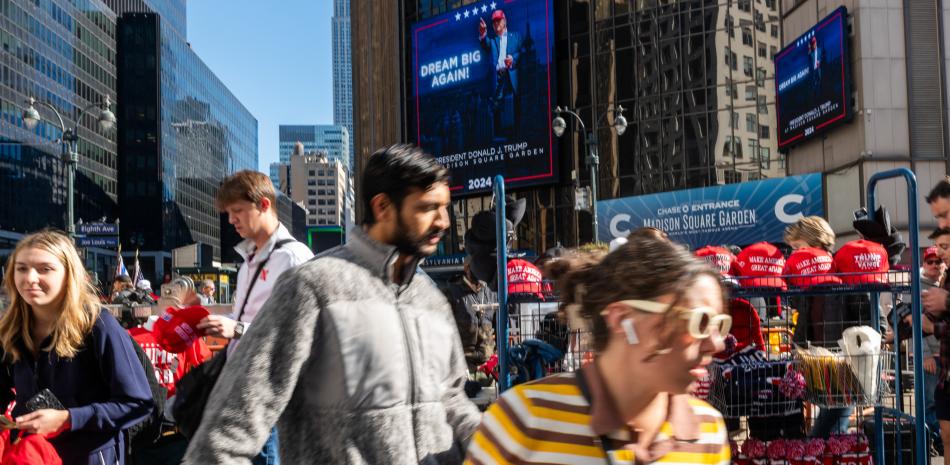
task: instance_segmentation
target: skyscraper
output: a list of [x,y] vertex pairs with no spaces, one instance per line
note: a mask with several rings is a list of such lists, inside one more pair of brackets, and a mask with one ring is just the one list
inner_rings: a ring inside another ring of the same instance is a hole
[[352,153],[354,132],[353,123],[353,93],[350,25],[350,0],[334,0],[334,15],[332,19],[333,69],[334,125],[343,126],[347,129],[349,135],[350,159],[345,161],[345,165],[349,167],[351,175],[356,165]]
[[[65,229],[66,191],[65,165],[61,159],[61,147],[58,142],[62,133],[57,117],[45,104],[53,105],[64,119],[67,129],[72,129],[81,110],[106,98],[116,101],[116,48],[115,37],[116,15],[100,0],[77,2],[66,0],[31,1],[27,0],[5,0],[0,3],[0,61],[3,76],[0,80],[0,220],[0,236],[15,241],[19,234],[50,226]],[[114,219],[118,189],[116,131],[103,131],[97,126],[95,112],[79,121],[77,150],[79,157],[76,175],[75,219],[97,220],[102,216]],[[21,115],[29,97],[35,97],[42,120],[33,131],[27,128]]]
[[119,150],[123,155],[118,168],[122,184],[119,194],[123,242],[134,238],[148,251],[156,251],[155,258],[174,248],[198,242],[212,245],[216,260],[222,257],[222,235],[221,222],[214,201],[220,181],[229,174],[242,169],[258,169],[257,121],[251,114],[188,45],[184,29],[185,1],[107,0],[119,15],[116,36],[118,51]]

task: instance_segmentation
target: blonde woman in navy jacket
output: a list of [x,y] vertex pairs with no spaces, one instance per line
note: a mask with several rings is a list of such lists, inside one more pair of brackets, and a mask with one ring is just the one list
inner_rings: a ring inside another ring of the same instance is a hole
[[[59,232],[44,231],[27,236],[21,240],[7,262],[4,283],[10,302],[0,321],[0,347],[2,351],[0,370],[0,407],[4,407],[12,400],[16,401],[13,416],[20,434],[42,434],[48,438],[66,465],[124,465],[123,430],[143,420],[152,411],[152,397],[144,370],[135,353],[131,339],[111,314],[100,309],[98,299],[71,239]],[[29,412],[26,403],[45,388],[51,391],[63,408],[41,408]]]

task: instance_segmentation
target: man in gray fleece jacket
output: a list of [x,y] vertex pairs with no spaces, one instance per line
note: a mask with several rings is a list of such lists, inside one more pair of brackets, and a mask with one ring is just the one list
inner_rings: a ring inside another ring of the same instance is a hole
[[447,171],[433,157],[414,147],[402,145],[380,150],[370,157],[361,181],[365,220],[362,227],[351,227],[346,244],[328,251],[295,269],[283,273],[272,294],[227,363],[211,395],[199,430],[191,441],[184,463],[192,465],[249,464],[266,440],[273,425],[277,424],[281,462],[289,464],[378,464],[382,465],[461,464],[466,443],[480,422],[480,413],[465,395],[466,363],[454,320],[446,299],[418,266],[420,259],[434,252],[449,222],[447,209],[450,199]]

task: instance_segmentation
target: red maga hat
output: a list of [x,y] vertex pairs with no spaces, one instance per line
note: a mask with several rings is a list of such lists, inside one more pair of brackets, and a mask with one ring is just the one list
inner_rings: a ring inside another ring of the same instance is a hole
[[790,276],[797,275],[803,277],[788,277],[787,279],[793,286],[806,287],[822,284],[842,284],[841,279],[836,276],[828,275],[834,271],[834,260],[831,254],[823,249],[811,247],[804,247],[795,251],[788,257],[783,274]]
[[736,258],[734,254],[726,248],[708,245],[695,251],[694,254],[696,257],[701,258],[719,271],[722,276],[731,276],[733,271]]
[[762,287],[786,289],[787,285],[780,277],[784,269],[785,259],[780,250],[775,246],[767,242],[761,242],[751,245],[742,250],[737,258],[740,274],[743,279],[739,280],[741,287]]
[[835,256],[834,262],[836,271],[840,273],[863,273],[859,275],[841,276],[842,281],[849,284],[861,284],[874,283],[887,284],[889,267],[888,255],[886,249],[880,244],[866,240],[855,240],[847,243],[839,249]]
[[154,324],[152,331],[159,344],[164,349],[170,352],[179,353],[186,351],[199,337],[204,336],[204,331],[197,329],[197,324],[211,313],[203,306],[192,306],[185,308],[179,308],[169,307]]
[[935,257],[939,257],[938,252],[938,250],[936,246],[929,246],[925,251],[923,255],[923,257],[925,260],[931,256]]
[[498,9],[493,12],[491,17],[492,21],[500,20],[501,19],[505,19],[505,13],[500,9]]

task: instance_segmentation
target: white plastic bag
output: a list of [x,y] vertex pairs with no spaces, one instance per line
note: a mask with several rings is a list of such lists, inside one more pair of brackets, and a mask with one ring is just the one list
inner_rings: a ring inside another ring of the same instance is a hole
[[866,396],[872,400],[876,399],[878,385],[881,348],[881,335],[871,327],[865,326],[859,326],[846,329],[842,334],[842,339],[838,340],[838,344],[847,358],[849,366],[863,389]]

